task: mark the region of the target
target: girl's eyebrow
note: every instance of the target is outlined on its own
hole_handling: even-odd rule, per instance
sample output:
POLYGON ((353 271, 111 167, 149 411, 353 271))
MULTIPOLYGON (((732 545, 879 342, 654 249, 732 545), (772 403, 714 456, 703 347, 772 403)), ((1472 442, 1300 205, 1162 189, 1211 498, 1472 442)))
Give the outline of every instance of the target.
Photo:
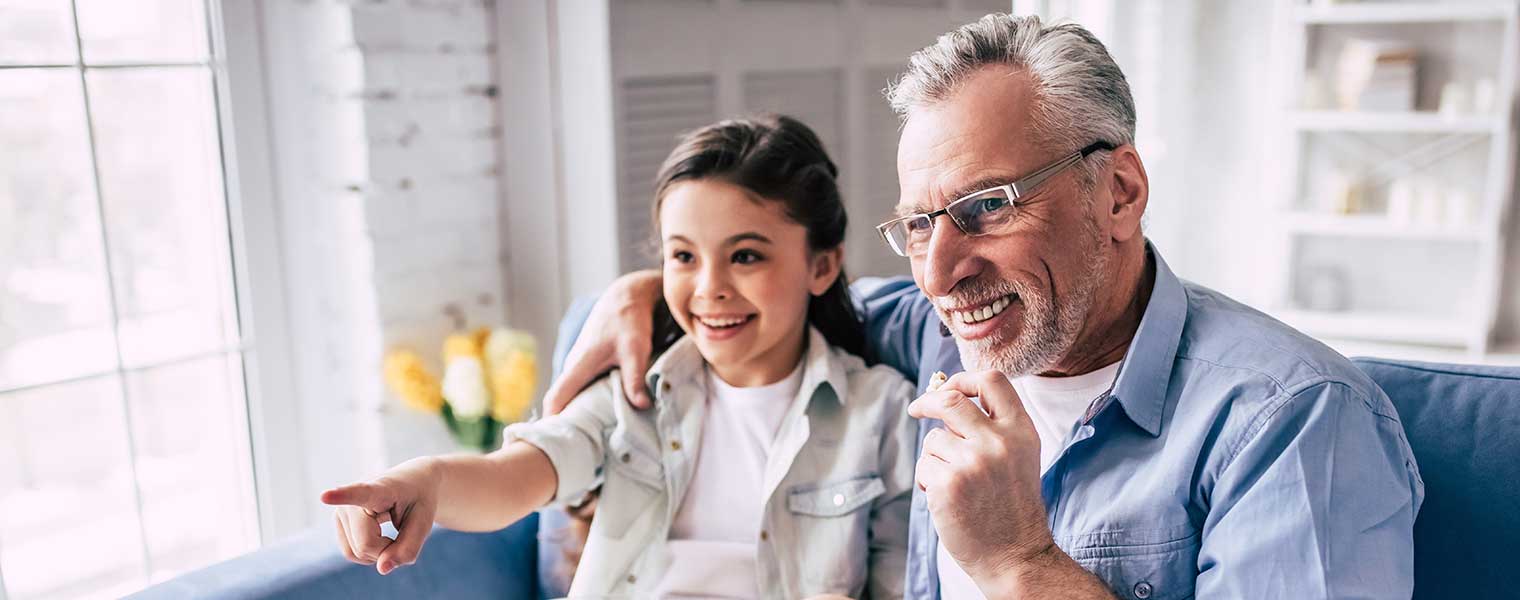
POLYGON ((732 245, 742 241, 750 240, 768 244, 774 243, 769 238, 757 232, 746 232, 732 236, 727 240, 727 244, 732 245))
MULTIPOLYGON (((762 243, 771 244, 775 243, 771 239, 757 232, 745 232, 729 237, 725 242, 726 245, 733 245, 743 241, 754 241, 762 243)), ((678 234, 674 234, 667 237, 667 241, 676 241, 696 245, 690 239, 678 234)))

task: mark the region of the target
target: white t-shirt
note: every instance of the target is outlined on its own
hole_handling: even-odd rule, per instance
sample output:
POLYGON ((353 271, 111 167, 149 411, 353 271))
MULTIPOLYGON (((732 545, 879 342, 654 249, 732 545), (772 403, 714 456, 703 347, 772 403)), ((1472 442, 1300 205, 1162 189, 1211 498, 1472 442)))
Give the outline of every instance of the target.
POLYGON ((732 387, 708 370, 708 395, 701 439, 691 483, 673 520, 667 544, 671 566, 660 580, 656 597, 716 597, 755 598, 760 592, 755 559, 765 500, 762 488, 770 447, 802 382, 802 363, 780 382, 756 387, 732 387), (735 590, 753 590, 746 594, 735 590))
MULTIPOLYGON (((1036 429, 1041 444, 1040 455, 1041 473, 1048 469, 1064 446, 1075 423, 1082 418, 1093 401, 1112 386, 1120 366, 1119 361, 1089 373, 1071 377, 1058 377, 1025 376, 1010 379, 1036 429)), ((939 543, 936 554, 942 600, 981 599, 985 598, 969 576, 950 555, 943 545, 939 543)))

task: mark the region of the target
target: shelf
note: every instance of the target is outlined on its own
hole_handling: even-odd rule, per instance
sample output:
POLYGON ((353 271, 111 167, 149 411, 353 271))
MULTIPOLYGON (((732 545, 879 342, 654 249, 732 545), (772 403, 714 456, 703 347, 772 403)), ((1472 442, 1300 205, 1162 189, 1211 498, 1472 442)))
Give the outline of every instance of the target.
POLYGON ((1514 6, 1509 4, 1487 3, 1351 3, 1327 6, 1317 5, 1304 5, 1297 8, 1295 14, 1298 21, 1305 24, 1360 24, 1504 21, 1514 14, 1514 6))
POLYGON ((1381 112, 1329 111, 1296 111, 1290 116, 1294 128, 1304 131, 1335 131, 1437 133, 1470 134, 1498 134, 1505 125, 1499 116, 1471 116, 1449 117, 1433 112, 1381 112))
POLYGON ((1379 238, 1409 240, 1467 242, 1484 242, 1488 237, 1475 225, 1445 227, 1398 223, 1380 215, 1344 215, 1298 212, 1289 215, 1286 224, 1288 231, 1296 234, 1341 237, 1379 238))
POLYGON ((1465 346, 1472 336, 1472 326, 1464 320, 1447 317, 1436 317, 1385 312, 1358 311, 1336 312, 1322 312, 1290 309, 1276 311, 1273 315, 1286 323, 1314 337, 1400 342, 1449 346, 1465 346))

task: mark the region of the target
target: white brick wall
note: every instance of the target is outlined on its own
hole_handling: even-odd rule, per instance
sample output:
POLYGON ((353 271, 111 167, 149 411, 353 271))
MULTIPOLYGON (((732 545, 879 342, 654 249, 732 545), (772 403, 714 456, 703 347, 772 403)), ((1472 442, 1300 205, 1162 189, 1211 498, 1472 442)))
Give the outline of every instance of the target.
POLYGON ((321 488, 358 478, 415 455, 454 449, 437 417, 407 410, 383 389, 379 367, 385 350, 407 346, 433 358, 460 316, 470 326, 502 324, 504 283, 499 206, 500 192, 493 2, 478 0, 265 0, 263 18, 282 243, 304 446, 311 459, 308 474, 313 520, 327 514, 313 501, 321 488))

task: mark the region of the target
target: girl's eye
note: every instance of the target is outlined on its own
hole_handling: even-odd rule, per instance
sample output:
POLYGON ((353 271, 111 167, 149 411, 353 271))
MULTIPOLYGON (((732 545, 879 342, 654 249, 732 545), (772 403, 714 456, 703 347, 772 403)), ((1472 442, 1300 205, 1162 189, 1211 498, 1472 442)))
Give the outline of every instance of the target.
POLYGON ((682 264, 689 263, 694 259, 692 253, 682 250, 677 250, 671 254, 671 258, 677 262, 682 264))
POLYGON ((732 259, 734 263, 743 265, 757 262, 763 259, 761 255, 751 250, 737 250, 734 254, 732 259))

